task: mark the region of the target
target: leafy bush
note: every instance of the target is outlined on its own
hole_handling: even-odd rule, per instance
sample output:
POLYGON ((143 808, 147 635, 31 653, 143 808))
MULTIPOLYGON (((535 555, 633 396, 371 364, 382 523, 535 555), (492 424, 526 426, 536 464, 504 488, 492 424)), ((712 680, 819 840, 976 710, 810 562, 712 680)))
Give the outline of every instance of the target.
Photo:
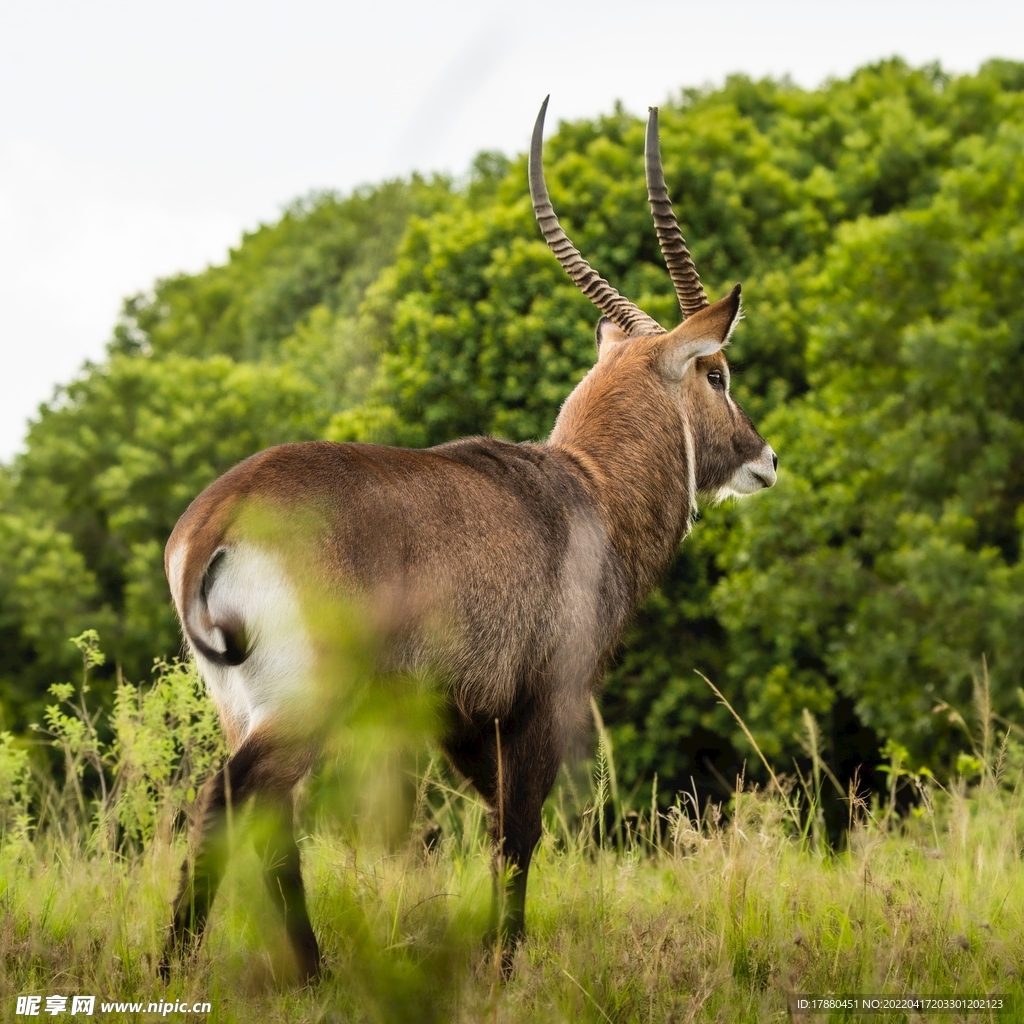
MULTIPOLYGON (((199 785, 222 760, 225 750, 217 714, 192 663, 155 661, 151 686, 133 685, 119 677, 109 715, 89 701, 91 672, 105 663, 97 632, 89 629, 72 641, 82 655, 81 683, 55 683, 48 690, 58 701, 45 707, 44 727, 36 726, 62 755, 63 781, 59 789, 47 780, 35 797, 38 810, 37 829, 51 829, 65 837, 84 836, 102 848, 120 849, 136 841, 148 845, 161 825, 168 836, 172 821, 196 801, 199 785)), ((9 772, 24 771, 24 751, 7 753, 9 772)), ((27 789, 23 781, 19 808, 24 814, 27 789)))
MULTIPOLYGON (((647 787, 657 771, 665 793, 690 783, 709 793, 751 756, 751 747, 692 671, 716 677, 772 757, 800 756, 803 708, 821 717, 828 759, 844 780, 891 738, 938 770, 955 765, 963 740, 930 710, 969 700, 971 669, 987 656, 998 714, 1014 709, 1024 661, 1019 543, 1023 512, 1019 210, 1024 122, 1024 65, 992 60, 971 76, 891 60, 809 91, 787 83, 732 77, 720 88, 685 91, 662 111, 662 146, 668 184, 711 294, 742 278, 747 315, 730 348, 737 396, 781 455, 778 488, 738 506, 705 509, 674 570, 642 610, 607 681, 605 710, 625 787, 647 787)), ((232 463, 272 443, 322 437, 421 445, 486 430, 517 441, 544 436, 565 396, 593 361, 594 310, 568 281, 538 237, 525 187, 525 162, 483 154, 464 184, 416 179, 338 196, 313 197, 244 239, 223 266, 157 283, 152 293, 128 300, 107 359, 61 390, 30 428, 26 450, 0 477, 0 726, 17 733, 41 710, 49 680, 70 668, 57 640, 99 624, 113 658, 96 679, 112 700, 115 662, 133 679, 143 675, 154 650, 170 656, 179 644, 161 564, 162 544, 189 500, 232 463)), ((603 275, 669 326, 677 314, 644 199, 642 123, 618 108, 605 117, 561 125, 546 147, 551 196, 571 235, 603 275)))

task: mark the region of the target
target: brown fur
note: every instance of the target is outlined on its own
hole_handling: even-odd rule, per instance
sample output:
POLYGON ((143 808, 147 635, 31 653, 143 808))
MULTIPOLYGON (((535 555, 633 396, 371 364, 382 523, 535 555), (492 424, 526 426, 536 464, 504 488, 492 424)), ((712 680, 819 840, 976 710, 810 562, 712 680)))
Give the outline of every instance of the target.
MULTIPOLYGON (((489 438, 464 439, 424 451, 318 442, 274 448, 243 462, 206 489, 182 516, 168 543, 166 557, 174 598, 187 637, 207 671, 231 673, 259 652, 260 637, 248 636, 244 594, 231 614, 215 622, 209 597, 254 534, 245 512, 255 502, 274 509, 273 529, 256 538, 260 546, 282 552, 302 537, 301 575, 304 591, 366 609, 381 630, 381 668, 430 668, 444 684, 449 718, 440 741, 453 765, 474 784, 492 808, 503 807, 504 836, 492 820, 494 842, 516 869, 503 928, 512 942, 523 934, 527 870, 541 827, 541 809, 571 738, 585 718, 590 694, 630 615, 664 571, 690 526, 697 491, 715 495, 748 463, 768 487, 768 447, 726 391, 710 386, 708 373, 729 374, 720 350, 739 313, 739 288, 667 334, 629 339, 604 323, 599 330, 600 360, 567 400, 546 443, 515 445, 489 438), (503 792, 497 793, 496 718, 501 733, 503 792)), ((303 975, 314 976, 320 963, 304 906, 298 860, 287 819, 291 787, 312 760, 323 723, 310 715, 304 705, 305 737, 270 718, 248 735, 242 718, 227 723, 235 751, 225 770, 233 795, 265 793, 282 816, 276 847, 289 868, 272 882, 291 894, 285 917, 303 975)), ((212 854, 225 805, 224 786, 213 783, 191 877, 186 866, 168 949, 200 936, 223 864, 212 854)))

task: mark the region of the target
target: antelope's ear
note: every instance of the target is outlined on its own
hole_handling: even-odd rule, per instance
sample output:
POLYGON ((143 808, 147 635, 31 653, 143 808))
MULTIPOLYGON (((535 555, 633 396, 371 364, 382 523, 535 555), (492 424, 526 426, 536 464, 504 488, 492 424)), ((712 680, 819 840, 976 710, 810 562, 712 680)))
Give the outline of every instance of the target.
POLYGON ((726 345, 735 326, 741 318, 740 303, 741 288, 738 283, 728 295, 694 314, 666 335, 661 344, 661 369, 665 379, 680 380, 695 359, 712 354, 726 345))
POLYGON ((602 316, 598 323, 596 330, 596 343, 599 360, 607 356, 618 345, 628 340, 627 335, 606 316, 602 316))

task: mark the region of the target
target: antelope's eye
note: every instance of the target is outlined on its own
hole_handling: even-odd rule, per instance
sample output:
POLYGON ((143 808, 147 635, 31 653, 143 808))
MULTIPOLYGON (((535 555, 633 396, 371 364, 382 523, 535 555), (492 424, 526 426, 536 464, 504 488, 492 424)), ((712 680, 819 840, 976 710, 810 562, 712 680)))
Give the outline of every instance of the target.
POLYGON ((715 390, 724 390, 725 385, 722 372, 718 369, 713 369, 708 373, 707 377, 710 384, 715 390))

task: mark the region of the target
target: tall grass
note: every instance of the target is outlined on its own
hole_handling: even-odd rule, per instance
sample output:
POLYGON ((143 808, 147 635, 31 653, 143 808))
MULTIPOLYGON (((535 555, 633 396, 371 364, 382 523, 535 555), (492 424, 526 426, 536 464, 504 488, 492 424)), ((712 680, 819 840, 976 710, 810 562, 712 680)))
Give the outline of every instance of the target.
MULTIPOLYGON (((527 941, 516 951, 514 974, 504 983, 481 939, 489 925, 490 862, 481 803, 428 746, 362 759, 350 736, 305 788, 299 823, 310 909, 325 957, 327 977, 312 990, 293 984, 290 952, 263 886, 248 836, 257 827, 240 807, 232 819, 233 858, 202 949, 165 987, 155 971, 199 779, 223 754, 212 711, 189 664, 159 664, 151 686, 120 683, 112 713, 102 718, 89 703, 89 673, 101 657, 94 636, 82 635, 83 680, 57 687, 43 726, 63 765, 52 773, 12 736, 0 736, 0 1017, 13 1019, 16 995, 85 994, 108 1000, 211 1002, 214 1021, 784 1021, 791 993, 997 993, 1020 997, 1024 954, 1024 871, 1021 867, 1024 757, 1009 728, 997 728, 987 707, 987 678, 979 677, 974 713, 959 717, 974 746, 958 777, 945 784, 908 766, 905 751, 890 745, 889 793, 870 804, 848 793, 850 827, 838 851, 828 846, 821 818, 823 788, 831 785, 812 717, 805 720, 808 771, 783 776, 774 769, 768 790, 738 781, 731 799, 703 804, 682 793, 666 813, 657 803, 633 808, 617 788, 612 747, 595 706, 596 754, 591 763, 564 771, 545 810, 545 830, 530 874, 527 941), (392 798, 407 808, 403 833, 378 828, 379 806, 347 792, 381 790, 371 766, 385 764, 392 798), (906 812, 896 794, 909 785, 918 798, 906 812)), ((108 1019, 153 1019, 144 1013, 108 1013, 108 1019)))

